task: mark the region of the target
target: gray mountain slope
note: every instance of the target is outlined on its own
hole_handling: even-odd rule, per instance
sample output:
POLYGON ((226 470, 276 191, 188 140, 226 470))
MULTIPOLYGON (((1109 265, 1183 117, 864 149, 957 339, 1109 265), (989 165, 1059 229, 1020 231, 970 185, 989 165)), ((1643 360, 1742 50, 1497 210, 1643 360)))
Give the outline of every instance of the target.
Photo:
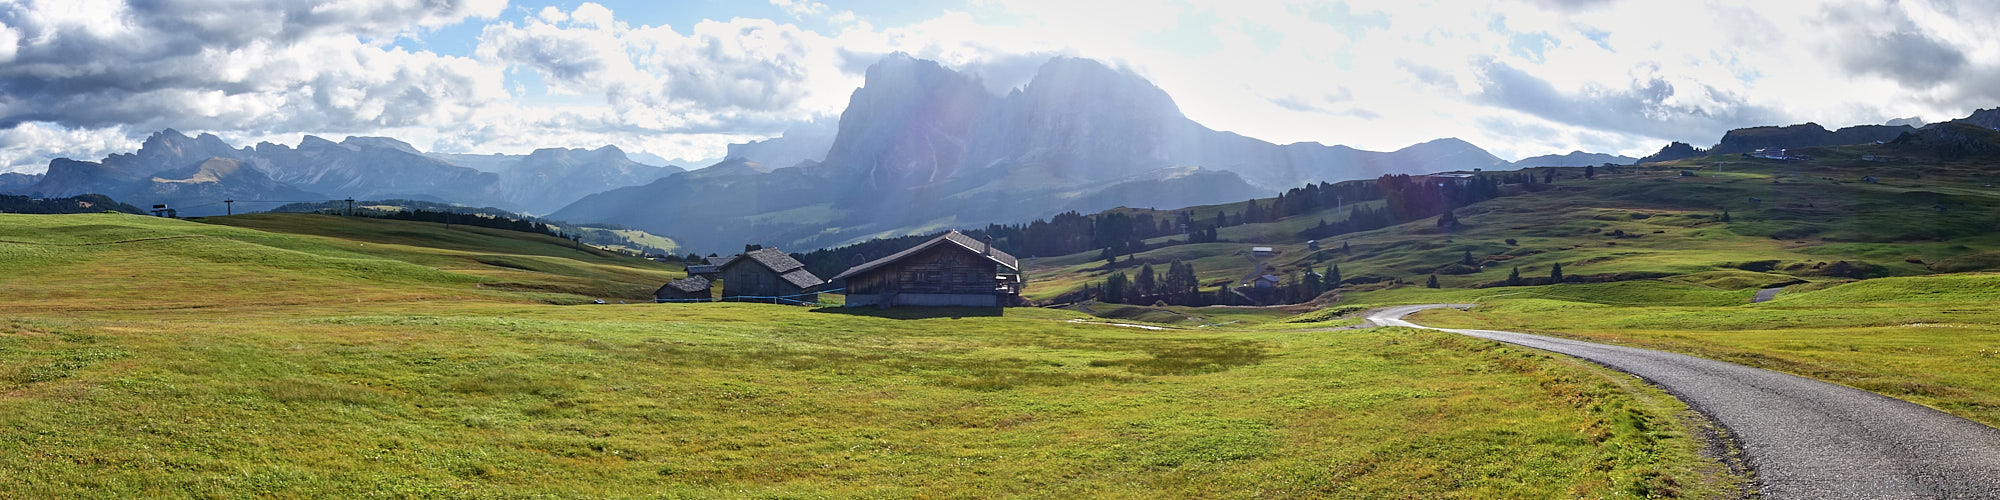
POLYGON ((1177 206, 1238 201, 1311 182, 1504 166, 1508 163, 1462 140, 1441 139, 1386 153, 1310 143, 1279 145, 1208 128, 1185 117, 1165 92, 1135 74, 1085 59, 1059 58, 1047 62, 1029 84, 1002 97, 990 93, 977 76, 956 72, 933 62, 896 54, 868 68, 862 87, 854 92, 822 161, 780 166, 738 158, 648 184, 591 195, 550 215, 563 220, 618 223, 669 235, 699 251, 724 250, 749 241, 804 249, 947 227, 1020 222, 1068 210, 1093 211, 1120 206, 1177 206))

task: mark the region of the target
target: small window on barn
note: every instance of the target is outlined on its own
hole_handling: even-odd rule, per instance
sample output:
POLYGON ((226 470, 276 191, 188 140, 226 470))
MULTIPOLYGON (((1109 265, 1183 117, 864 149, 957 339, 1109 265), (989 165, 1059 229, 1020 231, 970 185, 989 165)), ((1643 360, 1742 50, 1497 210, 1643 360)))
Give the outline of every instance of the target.
POLYGON ((932 283, 943 282, 943 271, 926 271, 924 274, 924 281, 932 283))
POLYGON ((901 274, 901 281, 908 282, 913 282, 917 281, 917 273, 913 271, 903 271, 901 274))
POLYGON ((967 279, 966 273, 962 272, 953 272, 951 275, 951 283, 965 283, 967 279))

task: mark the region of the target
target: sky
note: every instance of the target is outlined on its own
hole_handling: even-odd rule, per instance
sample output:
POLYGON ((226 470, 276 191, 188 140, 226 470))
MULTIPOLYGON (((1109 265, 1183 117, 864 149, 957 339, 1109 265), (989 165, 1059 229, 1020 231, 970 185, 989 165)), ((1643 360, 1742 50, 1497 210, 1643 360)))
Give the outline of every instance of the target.
POLYGON ((1674 140, 1708 147, 1730 128, 1816 122, 1831 128, 1914 117, 1935 123, 2000 103, 2000 2, 1923 0, 1683 2, 1592 0, 1411 1, 1167 0, 1154 2, 1071 0, 816 1, 812 0, 603 0, 597 1, 423 0, 0 0, 0 172, 41 172, 52 158, 96 159, 133 149, 159 129, 214 133, 235 144, 296 144, 304 136, 388 135, 435 152, 518 154, 545 147, 616 146, 669 159, 719 158, 727 144, 769 137, 803 121, 837 118, 870 63, 898 51, 978 74, 998 93, 1026 83, 1039 63, 1057 55, 1097 59, 1144 75, 1172 95, 1187 116, 1210 127, 1279 143, 1308 141, 1386 151, 1442 137, 1460 137, 1507 159, 1577 150, 1643 156, 1674 140))

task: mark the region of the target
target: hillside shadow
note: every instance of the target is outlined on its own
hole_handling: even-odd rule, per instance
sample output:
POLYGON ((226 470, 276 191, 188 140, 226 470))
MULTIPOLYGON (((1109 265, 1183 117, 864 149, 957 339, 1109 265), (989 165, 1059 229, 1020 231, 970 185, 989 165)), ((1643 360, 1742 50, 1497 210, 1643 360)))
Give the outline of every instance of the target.
POLYGON ((837 314, 903 320, 945 318, 958 319, 968 317, 998 317, 1004 315, 1004 309, 999 307, 896 307, 885 309, 880 309, 873 307, 851 307, 832 306, 813 309, 810 312, 837 314))

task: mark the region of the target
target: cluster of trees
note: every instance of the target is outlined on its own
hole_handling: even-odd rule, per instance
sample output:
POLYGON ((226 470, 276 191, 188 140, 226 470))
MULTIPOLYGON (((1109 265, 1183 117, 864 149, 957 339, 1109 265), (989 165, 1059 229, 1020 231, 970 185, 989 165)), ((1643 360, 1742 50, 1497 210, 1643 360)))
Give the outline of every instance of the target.
POLYGON ((1294 304, 1309 302, 1327 291, 1338 288, 1342 280, 1337 264, 1329 264, 1324 272, 1307 271, 1303 274, 1290 276, 1283 281, 1270 288, 1241 287, 1244 294, 1252 297, 1265 305, 1294 304))
POLYGON ((0 213, 42 214, 90 213, 111 211, 135 214, 145 214, 146 212, 137 207, 115 201, 107 196, 98 194, 86 194, 67 198, 35 198, 27 196, 0 195, 0 213))
POLYGON ((574 235, 566 234, 542 222, 506 217, 498 217, 490 215, 422 210, 399 210, 397 211, 357 211, 354 215, 374 218, 429 222, 480 227, 534 233, 539 233, 566 239, 577 240, 574 235))
MULTIPOLYGON (((1385 201, 1381 210, 1360 205, 1350 209, 1346 219, 1331 223, 1323 220, 1318 224, 1299 233, 1302 239, 1323 239, 1343 234, 1373 230, 1434 216, 1452 217, 1450 210, 1501 196, 1499 185, 1516 181, 1533 182, 1531 173, 1508 173, 1497 179, 1483 174, 1471 177, 1462 185, 1455 181, 1440 181, 1406 175, 1382 176, 1372 182, 1385 201)), ((1456 219, 1441 220, 1440 226, 1456 225, 1456 219)))
POLYGON ((1484 175, 1473 176, 1462 185, 1454 181, 1426 181, 1406 175, 1390 176, 1385 175, 1377 180, 1389 210, 1398 221, 1405 222, 1437 215, 1445 211, 1496 198, 1500 195, 1499 182, 1484 175))
POLYGON ((1104 302, 1132 304, 1151 304, 1159 302, 1175 305, 1199 306, 1211 304, 1211 299, 1199 291, 1200 284, 1193 265, 1174 260, 1170 262, 1164 273, 1156 274, 1151 263, 1141 267, 1134 279, 1122 271, 1112 274, 1102 284, 1086 286, 1086 295, 1104 302))

